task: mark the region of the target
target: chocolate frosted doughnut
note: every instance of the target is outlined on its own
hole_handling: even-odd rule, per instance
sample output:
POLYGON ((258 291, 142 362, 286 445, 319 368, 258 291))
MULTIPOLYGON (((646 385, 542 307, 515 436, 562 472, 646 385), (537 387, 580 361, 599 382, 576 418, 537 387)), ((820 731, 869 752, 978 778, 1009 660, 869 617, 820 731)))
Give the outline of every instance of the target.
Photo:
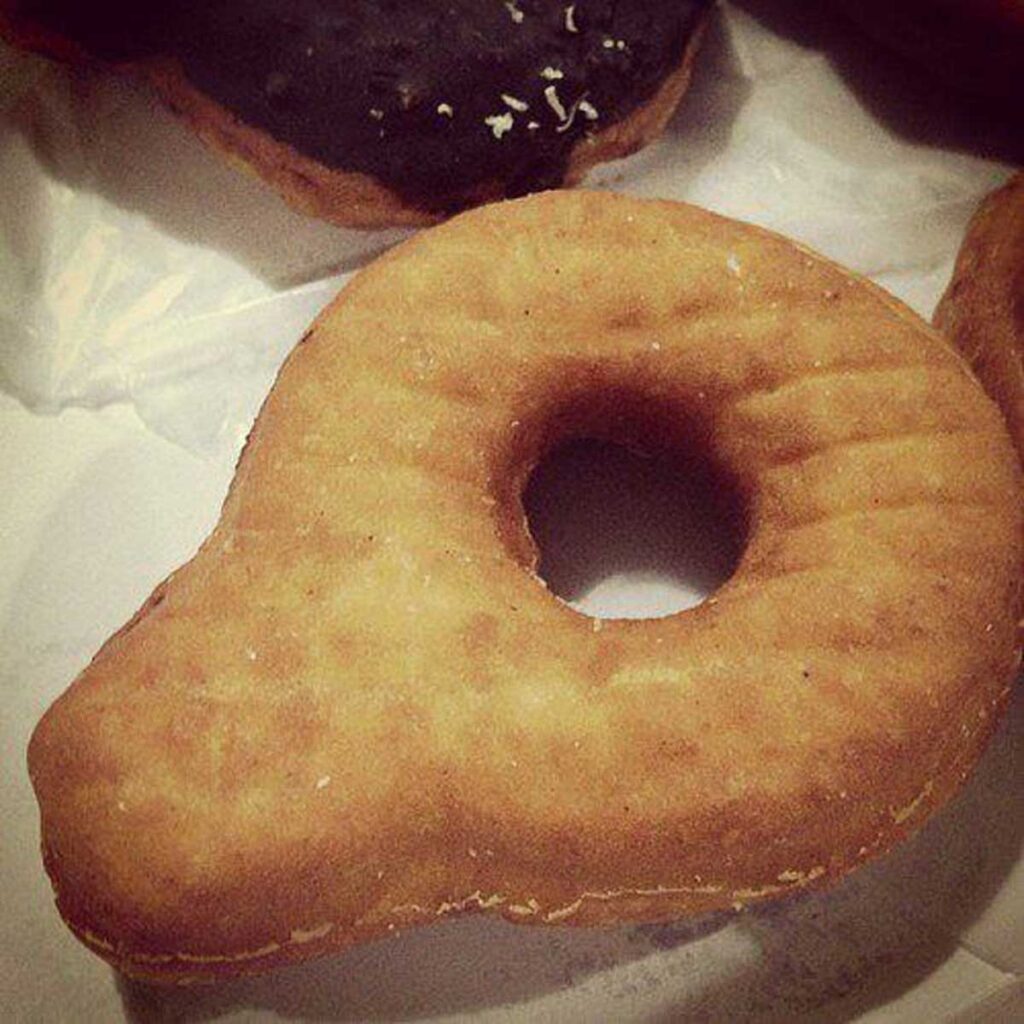
POLYGON ((60 55, 74 52, 140 72, 206 139, 243 157, 297 204, 338 222, 361 225, 434 220, 474 203, 546 189, 578 180, 593 163, 635 150, 659 132, 681 96, 709 0, 416 0, 356 0, 343 4, 326 0, 190 0, 146 6, 110 1, 87 5, 65 0, 0 0, 0 25, 18 43, 60 55))

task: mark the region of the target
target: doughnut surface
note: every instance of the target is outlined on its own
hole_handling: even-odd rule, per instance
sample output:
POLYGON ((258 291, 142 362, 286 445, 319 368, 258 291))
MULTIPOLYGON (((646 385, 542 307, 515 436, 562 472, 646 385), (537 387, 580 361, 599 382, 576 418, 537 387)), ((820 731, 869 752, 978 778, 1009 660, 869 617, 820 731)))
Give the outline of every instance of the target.
POLYGON ((40 721, 28 758, 40 806, 44 855, 64 918, 91 948, 126 972, 166 982, 260 970, 463 911, 485 910, 534 924, 591 924, 660 918, 738 905, 833 881, 915 829, 959 788, 988 739, 1017 669, 1022 520, 1020 471, 1000 415, 957 354, 926 324, 876 287, 775 235, 686 206, 566 191, 480 209, 409 240, 357 276, 288 358, 251 434, 218 524, 195 558, 162 585, 40 721), (703 605, 660 620, 592 620, 559 601, 539 582, 520 495, 531 468, 553 444, 573 435, 601 438, 712 464, 747 539, 736 574, 703 605))
POLYGON ((471 204, 575 182, 591 164, 631 152, 658 134, 680 98, 710 0, 419 0, 397 3, 392 0, 200 0, 142 5, 110 0, 83 5, 76 0, 0 0, 0 29, 7 9, 8 31, 18 41, 53 51, 70 42, 90 56, 138 71, 207 141, 240 157, 276 185, 293 203, 345 224, 426 223, 471 204), (32 26, 43 31, 41 39, 26 34, 32 26))
POLYGON ((1003 411, 1018 450, 1024 460, 1024 173, 1019 173, 985 199, 970 222, 949 286, 937 307, 934 318, 935 326, 947 335, 968 360, 980 380, 1003 411))

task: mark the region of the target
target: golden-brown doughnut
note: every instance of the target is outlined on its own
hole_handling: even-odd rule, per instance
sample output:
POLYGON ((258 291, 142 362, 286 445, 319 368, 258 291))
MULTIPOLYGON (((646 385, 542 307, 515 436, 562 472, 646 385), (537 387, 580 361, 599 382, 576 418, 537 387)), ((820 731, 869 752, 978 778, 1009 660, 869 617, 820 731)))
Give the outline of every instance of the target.
POLYGON ((949 285, 936 310, 934 323, 968 359, 979 379, 1003 411, 1019 453, 1024 459, 1024 173, 1019 173, 984 200, 970 222, 949 285))
POLYGON ((588 924, 659 918, 738 905, 834 881, 915 829, 960 787, 990 735, 1017 669, 1022 523, 1020 471, 1001 416, 958 355, 927 325, 881 290, 778 236, 683 205, 565 191, 480 209, 415 237, 359 274, 288 358, 252 432, 218 524, 193 560, 170 577, 43 717, 30 743, 29 768, 41 809, 43 849, 62 915, 87 946, 131 974, 172 981, 256 971, 463 911, 485 910, 531 924, 588 924), (712 465, 745 530, 745 551, 732 579, 701 606, 657 621, 591 620, 562 603, 540 583, 520 497, 532 465, 568 436, 599 437, 712 465))
POLYGON ((142 79, 210 145, 267 179, 294 207, 340 224, 364 228, 431 223, 467 206, 578 182, 594 164, 630 154, 658 136, 684 93, 711 0, 418 0, 397 4, 390 0, 306 0, 183 0, 145 5, 114 0, 0 0, 0 34, 23 46, 66 59, 98 59, 142 79))

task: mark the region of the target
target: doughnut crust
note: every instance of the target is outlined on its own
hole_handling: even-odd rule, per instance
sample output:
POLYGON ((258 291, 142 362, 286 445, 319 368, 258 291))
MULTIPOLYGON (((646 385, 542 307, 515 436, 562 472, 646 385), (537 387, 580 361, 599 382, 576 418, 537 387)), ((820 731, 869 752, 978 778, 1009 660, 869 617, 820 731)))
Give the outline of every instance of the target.
POLYGON ((1018 450, 1024 460, 1024 173, 1019 173, 985 199, 970 222, 949 285, 934 314, 934 324, 963 353, 984 386, 1003 411, 1018 450))
POLYGON ((170 982, 256 971, 467 910, 535 924, 597 924, 662 918, 743 904, 834 881, 915 829, 959 788, 988 739, 1017 669, 1022 523, 1020 470, 1000 415, 959 356, 927 325, 876 287, 777 236, 685 205, 564 191, 479 209, 413 238, 361 272, 318 320, 284 365, 252 431, 217 526, 194 559, 167 579, 46 714, 32 737, 28 761, 41 812, 43 850, 61 914, 86 945, 128 973, 170 982), (532 465, 567 437, 596 437, 712 465, 747 540, 735 575, 703 605, 660 620, 590 620, 557 599, 540 582, 520 496, 532 465))
POLYGON ((684 92, 711 0, 576 0, 412 0, 397 5, 389 0, 201 0, 140 5, 107 0, 85 6, 74 0, 0 0, 0 32, 20 45, 64 58, 100 60, 147 82, 208 144, 269 181, 294 207, 355 228, 431 223, 467 206, 576 182, 596 163, 627 155, 658 136, 684 92))

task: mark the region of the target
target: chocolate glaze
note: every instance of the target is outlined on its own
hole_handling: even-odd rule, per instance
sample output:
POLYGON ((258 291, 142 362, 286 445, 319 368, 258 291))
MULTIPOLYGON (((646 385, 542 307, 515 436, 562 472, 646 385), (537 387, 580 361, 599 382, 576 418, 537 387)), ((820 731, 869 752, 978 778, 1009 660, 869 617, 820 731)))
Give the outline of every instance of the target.
POLYGON ((188 81, 240 119, 331 168, 373 175, 413 207, 449 213, 480 188, 497 181, 508 196, 560 185, 571 149, 583 136, 616 123, 652 96, 667 74, 674 70, 708 0, 402 0, 184 0, 144 3, 117 0, 24 0, 18 14, 77 42, 101 60, 123 63, 155 56, 177 58, 188 81))

